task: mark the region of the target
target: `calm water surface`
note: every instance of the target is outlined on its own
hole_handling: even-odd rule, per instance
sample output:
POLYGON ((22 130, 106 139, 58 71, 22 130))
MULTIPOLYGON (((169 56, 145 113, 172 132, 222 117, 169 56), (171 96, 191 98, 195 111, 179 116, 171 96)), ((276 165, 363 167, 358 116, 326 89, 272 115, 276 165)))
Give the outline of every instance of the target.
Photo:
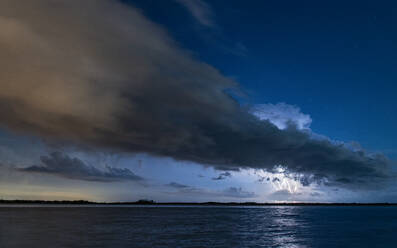
POLYGON ((71 247, 140 247, 144 248, 161 247, 274 247, 397 247, 397 207, 354 207, 271 206, 267 207, 129 207, 0 207, 0 248, 71 247))

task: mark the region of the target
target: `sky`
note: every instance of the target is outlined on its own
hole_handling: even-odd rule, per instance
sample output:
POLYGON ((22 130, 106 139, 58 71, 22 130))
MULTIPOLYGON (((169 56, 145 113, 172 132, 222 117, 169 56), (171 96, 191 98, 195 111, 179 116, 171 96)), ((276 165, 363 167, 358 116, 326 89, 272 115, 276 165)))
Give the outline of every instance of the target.
POLYGON ((392 1, 299 1, 143 0, 38 0, 33 2, 20 0, 0 0, 0 52, 3 58, 0 62, 0 199, 20 199, 116 201, 154 200, 160 202, 246 201, 267 202, 397 202, 396 168, 397 152, 397 120, 396 79, 397 35, 395 31, 397 4, 392 1))

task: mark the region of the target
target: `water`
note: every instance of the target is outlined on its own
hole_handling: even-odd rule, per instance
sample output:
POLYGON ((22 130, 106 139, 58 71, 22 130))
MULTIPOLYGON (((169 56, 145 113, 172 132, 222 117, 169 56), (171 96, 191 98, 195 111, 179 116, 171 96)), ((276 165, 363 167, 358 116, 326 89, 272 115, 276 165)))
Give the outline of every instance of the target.
POLYGON ((71 247, 140 247, 144 248, 185 247, 310 247, 396 247, 397 241, 397 207, 367 207, 281 206, 270 206, 266 207, 0 207, 0 248, 71 247))

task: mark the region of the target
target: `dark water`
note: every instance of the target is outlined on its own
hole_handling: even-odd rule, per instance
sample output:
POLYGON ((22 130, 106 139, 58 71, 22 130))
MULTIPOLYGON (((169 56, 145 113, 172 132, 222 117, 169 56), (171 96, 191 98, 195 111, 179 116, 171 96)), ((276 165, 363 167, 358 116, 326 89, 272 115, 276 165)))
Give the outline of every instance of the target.
POLYGON ((20 207, 16 208, 0 207, 0 248, 71 247, 140 247, 144 248, 161 247, 286 247, 397 247, 397 207, 305 207, 283 206, 285 207, 228 208, 206 207, 20 207))

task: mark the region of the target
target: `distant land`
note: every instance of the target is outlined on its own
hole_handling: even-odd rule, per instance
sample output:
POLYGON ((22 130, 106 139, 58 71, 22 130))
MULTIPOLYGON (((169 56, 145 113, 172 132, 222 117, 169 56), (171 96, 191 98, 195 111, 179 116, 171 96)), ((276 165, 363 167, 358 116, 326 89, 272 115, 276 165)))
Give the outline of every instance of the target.
POLYGON ((57 200, 53 201, 37 200, 0 200, 0 205, 17 204, 27 204, 60 205, 143 205, 162 206, 173 205, 196 206, 397 206, 397 203, 331 203, 304 202, 297 203, 299 202, 269 203, 245 202, 156 202, 152 200, 140 200, 133 202, 94 202, 83 200, 57 200))

